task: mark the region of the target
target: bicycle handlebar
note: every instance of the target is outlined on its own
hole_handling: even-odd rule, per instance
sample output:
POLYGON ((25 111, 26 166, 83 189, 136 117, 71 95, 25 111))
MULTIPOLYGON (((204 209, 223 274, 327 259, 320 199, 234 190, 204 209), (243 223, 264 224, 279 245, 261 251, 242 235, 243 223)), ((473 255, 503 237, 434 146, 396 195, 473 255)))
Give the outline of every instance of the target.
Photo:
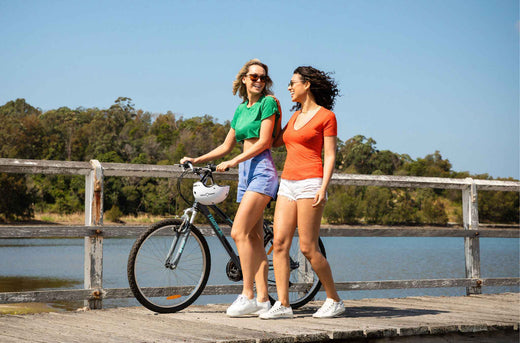
MULTIPOLYGON (((182 164, 179 164, 184 170, 185 171, 189 169, 193 172, 198 175, 203 172, 207 172, 211 173, 216 171, 216 165, 214 164, 209 164, 208 163, 206 167, 194 167, 193 164, 189 161, 187 161, 182 164)), ((226 171, 230 170, 229 169, 228 167, 225 171, 226 171)))
POLYGON ((187 172, 191 172, 199 176, 201 182, 206 185, 209 180, 212 184, 214 183, 213 178, 213 174, 216 170, 216 165, 212 164, 209 164, 205 167, 194 167, 190 161, 187 161, 181 164, 175 164, 183 168, 183 172, 177 180, 177 189, 179 194, 184 201, 189 205, 193 202, 184 197, 181 191, 181 182, 184 176, 187 172))

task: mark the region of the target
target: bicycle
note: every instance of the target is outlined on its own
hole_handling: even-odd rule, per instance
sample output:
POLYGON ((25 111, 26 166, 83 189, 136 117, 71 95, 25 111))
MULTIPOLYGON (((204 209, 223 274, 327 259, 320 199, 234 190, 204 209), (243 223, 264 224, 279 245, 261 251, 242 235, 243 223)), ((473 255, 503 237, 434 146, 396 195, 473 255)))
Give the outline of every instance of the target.
MULTIPOLYGON (((223 233, 212 212, 216 214, 226 224, 232 228, 233 222, 215 203, 204 204, 196 199, 192 201, 185 198, 181 191, 181 181, 187 173, 194 173, 199 177, 199 181, 194 183, 193 188, 198 190, 202 187, 220 187, 213 181, 214 164, 203 167, 195 167, 189 162, 182 165, 183 171, 177 182, 178 191, 185 202, 191 206, 186 209, 180 219, 165 219, 154 224, 135 241, 128 257, 127 274, 131 291, 137 300, 146 308, 157 313, 171 313, 179 311, 191 305, 202 293, 208 280, 211 264, 211 256, 207 241, 201 232, 194 224, 197 214, 201 213, 208 221, 216 236, 230 258, 226 266, 226 274, 230 281, 238 282, 242 280, 242 274, 239 257, 223 233)), ((298 308, 312 300, 321 287, 319 279, 299 250, 298 238, 295 237, 291 248, 290 259, 290 303, 293 308, 298 308)), ((269 264, 268 283, 270 290, 275 283, 272 256, 273 227, 269 221, 264 220, 264 243, 269 264)), ((319 247, 324 256, 325 252, 323 243, 320 238, 319 247)), ((276 296, 269 295, 271 303, 275 302, 276 296)), ((224 197, 216 202, 224 200, 227 193, 224 197)))

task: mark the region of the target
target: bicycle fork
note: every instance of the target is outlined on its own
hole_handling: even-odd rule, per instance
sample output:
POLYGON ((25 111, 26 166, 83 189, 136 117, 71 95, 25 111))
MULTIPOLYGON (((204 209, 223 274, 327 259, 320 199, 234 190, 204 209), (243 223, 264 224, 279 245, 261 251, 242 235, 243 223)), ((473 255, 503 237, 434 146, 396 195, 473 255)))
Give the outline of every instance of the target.
POLYGON ((197 213, 196 208, 192 207, 185 210, 181 218, 182 223, 177 231, 176 229, 176 234, 172 242, 164 263, 165 267, 172 270, 176 269, 181 257, 185 247, 190 231, 190 226, 194 221, 194 220, 197 213))

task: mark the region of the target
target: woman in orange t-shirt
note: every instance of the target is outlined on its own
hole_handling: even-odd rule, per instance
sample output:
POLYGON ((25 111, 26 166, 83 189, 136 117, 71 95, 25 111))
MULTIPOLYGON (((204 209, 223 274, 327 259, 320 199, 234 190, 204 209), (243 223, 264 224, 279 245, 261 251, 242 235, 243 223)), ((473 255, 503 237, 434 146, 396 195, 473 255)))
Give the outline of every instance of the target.
POLYGON ((260 315, 261 319, 289 318, 294 317, 289 302, 289 250, 297 226, 300 240, 300 250, 309 261, 324 287, 328 298, 323 305, 312 317, 319 318, 328 318, 338 316, 346 310, 336 291, 329 263, 320 251, 318 245, 320 225, 324 207, 326 202, 326 191, 334 169, 337 143, 337 126, 335 114, 331 111, 334 105, 335 99, 339 92, 336 84, 329 74, 311 67, 298 67, 294 72, 288 87, 292 101, 296 103, 293 109, 297 110, 289 121, 283 132, 283 142, 286 146, 287 156, 281 177, 274 218, 273 258, 278 300, 269 311, 260 315))

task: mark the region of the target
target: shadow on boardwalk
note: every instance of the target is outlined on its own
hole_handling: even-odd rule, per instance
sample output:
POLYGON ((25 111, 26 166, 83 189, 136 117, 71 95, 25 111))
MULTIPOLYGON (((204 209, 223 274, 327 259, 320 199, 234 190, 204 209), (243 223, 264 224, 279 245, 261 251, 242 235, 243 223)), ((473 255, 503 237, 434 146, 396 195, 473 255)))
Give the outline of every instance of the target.
POLYGON ((477 295, 465 297, 416 297, 393 299, 365 299, 344 301, 348 311, 341 317, 330 319, 314 319, 311 315, 322 303, 315 302, 295 311, 295 319, 264 321, 256 317, 229 318, 224 315, 227 304, 192 306, 181 312, 159 316, 141 307, 125 308, 79 312, 44 313, 31 315, 0 315, 0 342, 236 342, 266 342, 445 342, 518 342, 518 328, 520 320, 520 293, 506 293, 490 295, 477 295))

